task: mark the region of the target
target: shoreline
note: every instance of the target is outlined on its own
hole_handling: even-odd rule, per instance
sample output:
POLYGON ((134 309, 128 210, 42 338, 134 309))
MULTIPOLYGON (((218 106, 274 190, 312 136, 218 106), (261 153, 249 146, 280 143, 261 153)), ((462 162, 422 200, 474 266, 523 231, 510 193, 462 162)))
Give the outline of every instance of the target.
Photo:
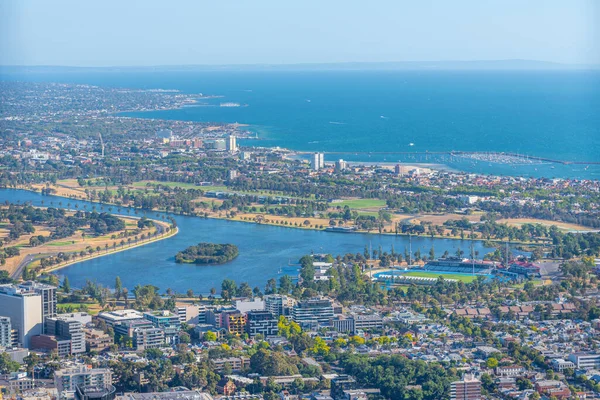
POLYGON ((45 269, 40 270, 40 275, 48 274, 78 263, 110 255, 129 250, 134 248, 143 246, 169 238, 179 233, 179 229, 180 228, 176 227, 168 232, 162 235, 127 247, 123 247, 119 249, 115 249, 104 253, 96 253, 92 255, 85 258, 67 262, 63 264, 59 264, 45 269))
MULTIPOLYGON (((413 235, 391 232, 384 232, 380 233, 376 231, 369 232, 360 230, 355 230, 352 234, 385 235, 389 235, 405 237, 411 236, 420 238, 441 239, 445 239, 463 241, 470 241, 472 240, 481 242, 488 241, 494 243, 498 243, 505 244, 506 242, 499 239, 492 239, 488 240, 483 238, 475 238, 475 239, 435 235, 413 235)), ((222 220, 235 222, 248 223, 259 225, 264 225, 276 227, 309 230, 322 232, 326 232, 325 228, 321 229, 317 228, 288 225, 283 225, 272 223, 261 223, 251 220, 246 220, 222 217, 210 215, 206 217, 198 215, 178 214, 171 213, 171 214, 199 218, 204 218, 222 220)), ((81 201, 109 206, 118 206, 113 203, 106 203, 83 199, 72 198, 58 195, 59 194, 50 194, 53 196, 65 199, 81 201)), ((532 245, 537 246, 544 244, 533 242, 527 242, 509 241, 510 244, 521 245, 532 245)), ((24 190, 40 194, 40 192, 34 188, 19 187, 12 190, 24 190)), ((166 210, 152 209, 147 211, 164 213, 169 214, 166 210)), ((139 210, 145 210, 141 208, 128 207, 124 207, 139 210)), ((340 234, 335 232, 329 232, 327 233, 340 234)), ((417 218, 415 216, 410 218, 417 218)))

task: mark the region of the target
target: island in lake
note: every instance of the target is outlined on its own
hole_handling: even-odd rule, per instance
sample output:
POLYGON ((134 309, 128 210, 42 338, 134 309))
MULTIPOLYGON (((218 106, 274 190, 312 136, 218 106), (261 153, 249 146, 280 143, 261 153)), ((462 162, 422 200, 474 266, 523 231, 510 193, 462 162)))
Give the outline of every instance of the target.
POLYGON ((230 244, 222 244, 206 243, 202 242, 195 246, 191 246, 184 250, 177 253, 174 260, 178 263, 190 263, 211 265, 218 264, 223 264, 233 260, 239 255, 239 251, 236 245, 230 244))

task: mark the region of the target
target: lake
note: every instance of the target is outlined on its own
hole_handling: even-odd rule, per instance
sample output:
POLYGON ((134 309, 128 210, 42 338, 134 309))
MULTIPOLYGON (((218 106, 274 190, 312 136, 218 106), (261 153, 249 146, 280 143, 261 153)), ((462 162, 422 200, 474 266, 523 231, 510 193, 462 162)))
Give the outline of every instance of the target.
MULTIPOLYGON (((114 286, 115 277, 120 276, 124 286, 131 290, 136 284, 154 284, 163 292, 168 288, 180 293, 192 288, 195 293, 208 294, 213 286, 219 293, 222 280, 228 278, 239 282, 248 282, 251 287, 259 286, 262 290, 269 278, 297 274, 297 267, 288 265, 296 263, 302 256, 312 252, 333 254, 362 253, 365 247, 371 245, 374 250, 380 246, 388 253, 393 245, 396 251, 403 253, 409 245, 409 238, 402 236, 371 234, 347 234, 291 228, 169 214, 152 211, 137 210, 139 216, 145 215, 158 220, 158 216, 173 216, 179 228, 179 233, 173 237, 125 251, 81 262, 57 271, 60 278, 68 276, 71 286, 82 287, 88 279, 110 287, 114 286), (200 242, 231 243, 238 246, 240 254, 236 259, 226 264, 217 266, 200 266, 175 263, 174 257, 177 252, 200 242)), ((69 202, 74 209, 76 203, 81 210, 86 205, 88 210, 107 211, 110 206, 115 214, 117 206, 75 200, 54 196, 47 196, 23 190, 0 189, 0 202, 29 203, 35 206, 45 206, 66 208, 69 202)), ((438 256, 447 250, 453 255, 459 247, 468 254, 471 243, 467 240, 435 239, 420 237, 412 237, 412 252, 420 249, 422 254, 428 254, 432 244, 438 256)), ((483 246, 482 242, 475 242, 474 249, 482 255, 494 250, 483 246)), ((128 215, 123 207, 121 214, 128 215)), ((136 215, 132 209, 129 215, 136 215)))

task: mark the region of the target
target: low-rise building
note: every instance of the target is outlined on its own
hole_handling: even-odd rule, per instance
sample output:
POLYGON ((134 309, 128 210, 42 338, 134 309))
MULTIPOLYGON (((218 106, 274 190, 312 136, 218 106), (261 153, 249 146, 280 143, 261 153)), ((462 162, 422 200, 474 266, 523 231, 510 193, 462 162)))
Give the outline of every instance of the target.
POLYGON ((126 309, 124 310, 116 310, 108 312, 102 312, 98 314, 98 319, 102 320, 109 326, 113 326, 119 323, 122 323, 134 320, 139 320, 144 318, 143 314, 135 310, 131 309, 126 309))
POLYGON ((113 337, 105 333, 101 330, 95 329, 84 329, 86 346, 86 351, 102 352, 108 349, 114 342, 113 337))
POLYGON ((600 354, 596 353, 574 353, 569 356, 569 360, 574 364, 577 369, 593 369, 600 368, 600 354))
POLYGON ((77 367, 59 370, 55 371, 54 376, 55 383, 58 393, 59 399, 70 399, 74 398, 77 386, 84 388, 87 387, 105 387, 112 384, 112 374, 110 369, 106 368, 92 368, 88 366, 82 365, 77 367))
POLYGON ((229 365, 230 369, 234 371, 238 371, 250 365, 250 359, 247 357, 229 357, 227 358, 220 358, 211 360, 214 366, 216 372, 220 372, 224 369, 225 365, 229 365))
POLYGON ((551 365, 554 370, 558 372, 562 372, 566 369, 573 369, 575 368, 575 364, 573 362, 565 360, 561 358, 556 358, 558 359, 554 359, 551 361, 551 365))
POLYGON ((521 366, 513 365, 509 365, 511 366, 499 366, 495 368, 495 374, 499 376, 506 377, 513 377, 520 376, 525 373, 525 368, 521 366))

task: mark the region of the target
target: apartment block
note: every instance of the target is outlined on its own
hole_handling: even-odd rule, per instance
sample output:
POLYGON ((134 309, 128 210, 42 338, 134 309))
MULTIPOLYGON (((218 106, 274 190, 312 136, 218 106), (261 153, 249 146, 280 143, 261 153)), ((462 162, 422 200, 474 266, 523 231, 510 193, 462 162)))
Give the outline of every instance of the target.
POLYGON ((11 319, 8 317, 0 317, 0 347, 6 347, 4 348, 12 347, 12 330, 11 319))
POLYGON ((55 385, 57 389, 59 399, 70 399, 74 398, 77 387, 85 388, 92 387, 106 387, 112 384, 112 377, 111 370, 107 368, 93 368, 83 365, 73 368, 63 369, 55 371, 54 376, 55 385))
POLYGON ((324 297, 317 297, 300 302, 292 308, 292 320, 301 325, 310 325, 325 326, 329 325, 331 319, 334 315, 332 300, 324 297))
POLYGON ((246 330, 248 334, 252 338, 259 334, 266 338, 272 336, 276 336, 278 332, 278 321, 270 312, 266 311, 251 311, 247 313, 247 323, 246 330))
POLYGON ((275 318, 277 318, 282 315, 286 316, 290 315, 292 309, 297 302, 292 298, 284 295, 272 294, 274 295, 266 295, 263 299, 265 303, 265 310, 270 312, 275 318))
POLYGON ((451 384, 451 391, 450 395, 451 400, 481 400, 481 382, 477 379, 475 379, 472 375, 466 374, 462 380, 453 382, 451 384))

